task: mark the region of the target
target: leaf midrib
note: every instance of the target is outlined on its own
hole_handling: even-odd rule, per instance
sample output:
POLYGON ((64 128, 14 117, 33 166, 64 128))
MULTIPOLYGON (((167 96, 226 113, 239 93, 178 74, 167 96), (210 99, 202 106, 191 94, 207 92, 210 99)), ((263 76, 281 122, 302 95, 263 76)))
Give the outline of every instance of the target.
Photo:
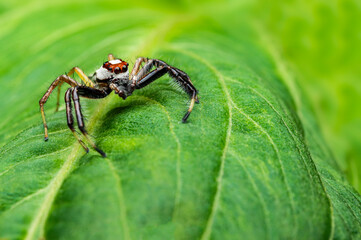
POLYGON ((36 216, 32 222, 28 231, 25 237, 25 240, 32 240, 36 232, 38 226, 44 224, 56 195, 66 177, 70 174, 74 167, 74 164, 77 158, 80 153, 80 145, 76 143, 72 145, 75 146, 74 147, 71 153, 56 176, 50 183, 47 188, 49 188, 49 192, 47 193, 41 206, 36 216))
POLYGON ((192 56, 202 62, 215 73, 220 83, 227 100, 228 112, 228 124, 226 133, 225 142, 222 152, 221 158, 221 162, 217 179, 217 184, 216 191, 212 205, 210 214, 207 221, 206 226, 202 235, 200 239, 205 240, 210 238, 214 221, 215 215, 218 208, 222 189, 222 182, 223 178, 225 161, 231 134, 232 130, 232 113, 231 98, 224 80, 222 75, 206 60, 192 53, 183 50, 181 52, 185 52, 187 55, 192 56))

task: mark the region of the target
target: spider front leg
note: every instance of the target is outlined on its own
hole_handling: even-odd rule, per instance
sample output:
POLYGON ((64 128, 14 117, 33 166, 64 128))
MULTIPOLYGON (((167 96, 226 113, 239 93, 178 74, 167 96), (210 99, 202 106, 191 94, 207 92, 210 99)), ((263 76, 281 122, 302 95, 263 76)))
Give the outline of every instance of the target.
POLYGON ((189 107, 187 112, 182 119, 183 124, 187 120, 193 109, 195 103, 199 103, 198 97, 197 95, 198 91, 194 86, 189 77, 186 73, 179 69, 171 66, 161 60, 155 59, 138 58, 135 65, 131 75, 131 80, 135 89, 140 89, 148 85, 165 74, 167 73, 173 80, 181 86, 186 93, 190 96, 191 100, 189 107), (144 66, 139 70, 139 68, 142 62, 146 62, 144 66), (154 66, 157 69, 150 71, 154 66))
MULTIPOLYGON (((73 67, 67 74, 69 77, 75 73, 76 73, 85 84, 86 86, 90 87, 94 87, 94 84, 89 78, 81 69, 77 67, 73 67)), ((55 112, 57 112, 59 108, 60 96, 61 89, 62 83, 60 83, 58 87, 57 101, 56 108, 55 112)))
POLYGON ((45 116, 44 105, 48 99, 53 90, 59 85, 61 85, 64 81, 73 87, 80 85, 75 80, 66 75, 61 75, 55 80, 53 82, 50 86, 46 92, 40 100, 39 103, 42 117, 44 128, 45 133, 44 134, 44 140, 47 141, 48 139, 48 128, 46 122, 45 116))
MULTIPOLYGON (((98 148, 95 144, 88 136, 88 134, 85 128, 85 126, 83 116, 81 109, 79 97, 80 96, 93 99, 97 99, 106 97, 109 93, 105 91, 89 87, 83 86, 77 86, 73 88, 69 88, 71 89, 72 99, 74 103, 74 106, 79 129, 94 149, 104 157, 106 157, 106 155, 102 150, 98 148)), ((79 142, 84 148, 87 152, 88 149, 78 137, 75 133, 74 129, 72 126, 73 123, 72 118, 71 107, 70 110, 67 109, 67 117, 68 121, 68 125, 71 130, 76 138, 77 138, 79 142), (71 118, 68 114, 69 111, 71 116, 71 118)), ((67 103, 67 95, 69 90, 68 90, 65 97, 65 99, 67 103)))

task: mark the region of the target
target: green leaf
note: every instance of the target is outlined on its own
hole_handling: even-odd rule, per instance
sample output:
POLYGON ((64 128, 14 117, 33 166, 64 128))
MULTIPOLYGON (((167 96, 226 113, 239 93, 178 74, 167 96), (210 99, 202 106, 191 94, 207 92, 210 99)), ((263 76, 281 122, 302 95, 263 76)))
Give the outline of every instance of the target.
POLYGON ((360 196, 344 179, 323 139, 308 102, 302 91, 290 87, 294 80, 277 53, 265 40, 265 33, 256 31, 249 23, 248 5, 229 2, 228 7, 216 1, 201 3, 193 6, 187 1, 177 1, 172 4, 162 1, 157 1, 161 8, 153 6, 146 8, 131 6, 124 8, 124 2, 108 2, 56 1, 51 3, 33 2, 29 5, 13 3, 1 16, 0 50, 6 58, 0 58, 1 74, 0 102, 6 103, 0 109, 2 118, 0 136, 0 239, 7 239, 218 239, 313 239, 357 239, 361 237, 361 211, 360 196), (38 102, 53 79, 76 65, 90 74, 104 61, 110 52, 132 63, 140 55, 164 60, 188 73, 199 91, 200 99, 186 125, 180 122, 186 108, 187 96, 169 83, 170 79, 164 77, 124 101, 115 95, 97 101, 81 99, 87 117, 86 126, 100 148, 107 152, 108 158, 102 158, 94 150, 87 155, 67 128, 64 107, 55 114, 55 96, 45 105, 50 134, 48 143, 43 141, 43 130, 38 102))

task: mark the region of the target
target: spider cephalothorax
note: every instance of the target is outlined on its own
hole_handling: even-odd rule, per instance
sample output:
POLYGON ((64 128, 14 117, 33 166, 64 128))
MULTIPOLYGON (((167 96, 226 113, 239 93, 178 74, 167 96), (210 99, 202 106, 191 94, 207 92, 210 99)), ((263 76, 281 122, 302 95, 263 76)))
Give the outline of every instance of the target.
POLYGON ((58 110, 59 104, 59 99, 60 87, 65 82, 72 86, 66 91, 65 96, 67 123, 70 129, 79 142, 88 153, 88 148, 77 134, 74 128, 74 121, 72 111, 72 101, 74 105, 76 116, 79 129, 94 149, 100 153, 104 157, 107 155, 95 145, 89 138, 84 124, 79 97, 95 99, 104 98, 113 91, 124 99, 131 95, 135 89, 141 89, 167 73, 174 81, 178 83, 191 98, 190 105, 187 112, 181 120, 185 122, 193 109, 194 103, 198 103, 197 91, 187 74, 179 69, 171 66, 161 60, 155 59, 150 59, 141 57, 137 59, 130 76, 128 68, 129 64, 121 59, 115 59, 110 53, 107 60, 93 75, 89 77, 83 73, 83 71, 77 67, 72 68, 67 75, 61 75, 54 81, 39 102, 45 131, 45 141, 48 140, 48 130, 45 118, 44 105, 53 90, 58 86, 58 95, 56 111, 58 110), (86 85, 80 84, 70 77, 75 71, 86 85))
POLYGON ((115 60, 110 60, 104 63, 103 66, 98 69, 91 78, 94 81, 98 83, 99 88, 103 88, 106 91, 108 87, 117 94, 124 99, 131 94, 134 89, 132 89, 131 83, 129 78, 128 63, 119 59, 113 59, 115 60))

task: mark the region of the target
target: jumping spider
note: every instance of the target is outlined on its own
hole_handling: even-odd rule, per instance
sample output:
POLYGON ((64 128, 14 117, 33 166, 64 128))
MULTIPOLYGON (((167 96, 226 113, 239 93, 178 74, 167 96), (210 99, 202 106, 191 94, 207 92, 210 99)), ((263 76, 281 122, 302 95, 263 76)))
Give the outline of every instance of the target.
POLYGON ((106 157, 105 153, 95 145, 93 141, 89 138, 85 127, 79 99, 81 97, 92 99, 98 99, 106 97, 113 91, 125 100, 129 96, 137 89, 141 89, 167 73, 177 83, 178 83, 191 98, 190 104, 187 112, 181 120, 185 123, 193 108, 194 104, 199 102, 197 95, 198 92, 192 83, 188 75, 180 69, 173 67, 161 60, 141 57, 137 59, 130 75, 128 69, 128 63, 120 59, 116 59, 112 54, 108 54, 108 59, 93 75, 88 77, 82 70, 77 67, 72 68, 67 75, 62 75, 55 79, 39 102, 43 122, 45 131, 45 141, 48 141, 48 129, 45 118, 44 105, 54 89, 58 86, 58 92, 56 110, 57 112, 59 105, 59 97, 61 86, 64 82, 72 86, 66 91, 65 96, 67 123, 73 134, 87 153, 89 149, 77 134, 74 128, 74 123, 72 111, 72 100, 75 108, 76 117, 79 129, 84 136, 94 149, 104 157, 106 157), (86 85, 80 84, 70 77, 76 73, 86 85))

